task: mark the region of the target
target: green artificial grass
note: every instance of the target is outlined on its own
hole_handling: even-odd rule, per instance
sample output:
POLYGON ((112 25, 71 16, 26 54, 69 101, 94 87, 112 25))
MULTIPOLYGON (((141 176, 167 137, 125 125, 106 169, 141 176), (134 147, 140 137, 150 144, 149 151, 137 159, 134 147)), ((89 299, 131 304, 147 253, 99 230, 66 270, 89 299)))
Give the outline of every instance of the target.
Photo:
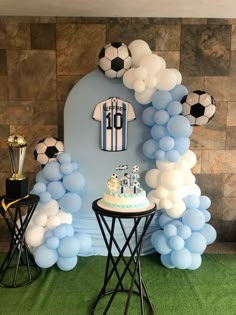
MULTIPOLYGON (((155 310, 155 314, 168 315, 199 315, 203 314, 210 315, 227 315, 236 314, 236 255, 224 255, 204 254, 202 257, 202 265, 198 270, 192 271, 188 270, 168 269, 162 266, 158 255, 153 255, 142 257, 141 262, 143 278, 147 289, 155 310)), ((75 315, 90 315, 92 306, 102 285, 106 257, 80 257, 77 265, 74 270, 67 272, 60 271, 56 266, 49 269, 43 270, 39 278, 29 285, 19 288, 0 288, 0 314, 9 315, 13 314, 26 315, 52 315, 56 314, 75 315)), ((118 295, 108 313, 112 315, 122 315, 124 311, 123 306, 126 300, 127 295, 122 293, 118 295)), ((131 301, 131 306, 128 314, 135 315, 140 314, 138 307, 139 300, 133 295, 131 301)), ((96 314, 102 314, 102 309, 105 298, 98 305, 96 314)), ((5 255, 0 254, 0 263, 5 255)))

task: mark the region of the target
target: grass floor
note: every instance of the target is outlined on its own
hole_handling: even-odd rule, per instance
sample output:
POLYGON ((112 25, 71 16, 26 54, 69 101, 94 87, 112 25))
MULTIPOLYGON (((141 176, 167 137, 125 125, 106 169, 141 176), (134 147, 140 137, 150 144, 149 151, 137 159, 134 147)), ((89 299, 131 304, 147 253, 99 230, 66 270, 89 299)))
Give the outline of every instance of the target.
MULTIPOLYGON (((236 255, 204 254, 201 267, 196 271, 174 269, 174 270, 167 269, 160 264, 159 255, 154 255, 146 256, 141 258, 142 271, 144 281, 155 310, 155 314, 168 315, 202 315, 236 315, 236 255)), ((94 257, 79 258, 78 264, 74 270, 67 272, 61 271, 55 267, 49 269, 43 270, 39 278, 29 285, 19 288, 0 288, 0 315, 27 315, 68 315, 88 315, 92 314, 92 306, 102 285, 106 257, 94 257)), ((123 307, 127 296, 119 293, 108 313, 111 315, 122 315, 124 312, 123 307)), ((128 315, 140 315, 138 299, 133 295, 131 300, 131 304, 128 315)), ((103 303, 106 299, 102 299, 97 308, 95 314, 102 314, 103 303)), ((0 262, 5 255, 0 254, 0 262)))

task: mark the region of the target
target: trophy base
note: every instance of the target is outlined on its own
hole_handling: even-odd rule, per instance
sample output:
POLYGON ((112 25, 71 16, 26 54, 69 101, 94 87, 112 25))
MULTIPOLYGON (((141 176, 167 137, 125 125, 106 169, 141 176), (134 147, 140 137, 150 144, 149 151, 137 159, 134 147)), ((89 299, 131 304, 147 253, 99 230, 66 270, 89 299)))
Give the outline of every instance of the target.
POLYGON ((6 180, 6 199, 13 200, 22 198, 28 195, 28 180, 27 178, 20 180, 13 180, 9 178, 7 179, 6 180))

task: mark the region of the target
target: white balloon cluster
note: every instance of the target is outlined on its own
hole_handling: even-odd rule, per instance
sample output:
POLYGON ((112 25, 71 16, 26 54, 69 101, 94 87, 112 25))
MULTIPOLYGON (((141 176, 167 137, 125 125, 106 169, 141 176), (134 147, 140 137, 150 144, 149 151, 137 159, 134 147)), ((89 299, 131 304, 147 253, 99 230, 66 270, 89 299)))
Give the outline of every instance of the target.
POLYGON ((132 41, 128 47, 131 53, 132 57, 132 67, 128 70, 127 70, 123 76, 123 83, 126 87, 135 91, 135 97, 137 101, 141 104, 145 105, 150 103, 153 95, 156 90, 169 90, 173 89, 176 85, 181 83, 182 79, 181 73, 176 69, 171 69, 166 68, 166 64, 165 60, 161 57, 153 53, 152 52, 148 44, 144 41, 139 39, 132 41))
POLYGON ((158 209, 163 209, 167 214, 173 218, 180 218, 184 212, 186 208, 185 204, 183 200, 187 195, 191 194, 199 196, 201 195, 201 190, 195 182, 195 177, 190 170, 195 166, 197 159, 195 153, 189 150, 175 163, 163 161, 156 160, 157 169, 151 169, 146 173, 145 180, 148 186, 153 189, 148 194, 149 199, 156 203, 158 209))

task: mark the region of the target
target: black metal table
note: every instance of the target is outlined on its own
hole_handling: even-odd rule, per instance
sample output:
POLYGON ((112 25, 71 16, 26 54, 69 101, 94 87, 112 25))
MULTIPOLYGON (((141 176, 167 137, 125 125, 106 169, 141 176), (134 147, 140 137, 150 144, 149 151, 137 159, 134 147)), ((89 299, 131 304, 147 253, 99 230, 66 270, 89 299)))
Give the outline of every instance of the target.
POLYGON ((0 287, 15 288, 29 284, 35 280, 41 273, 41 269, 37 265, 32 254, 25 241, 25 233, 30 220, 39 201, 39 197, 35 195, 29 195, 29 197, 12 204, 9 203, 9 207, 5 210, 2 205, 3 198, 7 206, 8 199, 5 201, 4 196, 0 197, 0 212, 8 227, 11 238, 8 251, 0 267, 0 287))
POLYGON ((132 294, 135 294, 139 296, 141 314, 144 314, 144 301, 148 306, 150 314, 154 314, 154 310, 143 281, 142 277, 140 261, 140 257, 143 239, 146 232, 153 218, 156 211, 156 206, 154 203, 141 211, 114 211, 106 209, 100 205, 100 199, 98 199, 93 202, 92 207, 96 215, 97 220, 104 240, 108 251, 103 285, 93 306, 93 314, 95 314, 96 308, 101 299, 108 296, 110 297, 102 314, 106 315, 117 293, 122 292, 126 292, 128 295, 123 314, 128 314, 128 311, 132 294), (120 226, 124 237, 124 243, 122 244, 115 239, 115 230, 116 226, 120 226), (134 223, 130 231, 126 232, 122 220, 126 219, 133 219, 134 223), (124 282, 125 277, 129 276, 130 280, 128 289, 124 282), (138 235, 138 228, 143 220, 144 222, 140 235, 138 235), (111 281, 112 277, 116 279, 116 283, 110 290, 111 281), (118 256, 114 256, 111 251, 115 248, 118 252, 118 256), (125 251, 129 252, 130 256, 124 257, 125 251), (112 219, 109 225, 107 218, 112 219), (133 245, 130 244, 133 239, 135 240, 133 245))

